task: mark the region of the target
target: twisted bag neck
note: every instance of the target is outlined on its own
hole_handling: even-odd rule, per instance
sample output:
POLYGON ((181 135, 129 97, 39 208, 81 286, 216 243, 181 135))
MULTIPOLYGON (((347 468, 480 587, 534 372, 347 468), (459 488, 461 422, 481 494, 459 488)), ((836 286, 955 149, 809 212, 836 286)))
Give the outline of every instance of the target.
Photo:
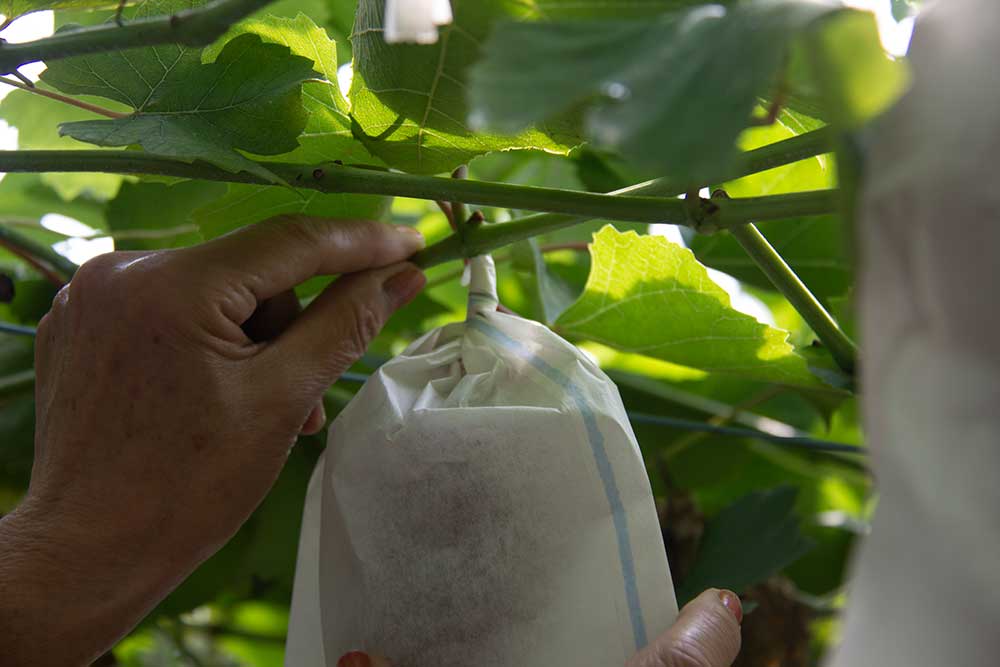
POLYGON ((499 302, 497 294, 495 263, 490 255, 482 255, 472 258, 469 263, 468 268, 470 278, 467 311, 467 321, 481 313, 493 312, 497 309, 499 302))

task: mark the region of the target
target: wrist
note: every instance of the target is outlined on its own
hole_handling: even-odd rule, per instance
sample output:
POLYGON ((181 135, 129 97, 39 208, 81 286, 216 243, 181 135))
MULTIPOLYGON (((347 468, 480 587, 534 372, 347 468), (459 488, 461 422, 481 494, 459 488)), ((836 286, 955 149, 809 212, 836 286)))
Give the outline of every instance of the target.
POLYGON ((175 582, 157 576, 150 564, 127 548, 116 548, 115 536, 76 521, 74 517, 28 497, 14 512, 0 520, 0 627, 5 628, 0 643, 0 652, 11 665, 87 665, 125 635, 156 603, 175 582))

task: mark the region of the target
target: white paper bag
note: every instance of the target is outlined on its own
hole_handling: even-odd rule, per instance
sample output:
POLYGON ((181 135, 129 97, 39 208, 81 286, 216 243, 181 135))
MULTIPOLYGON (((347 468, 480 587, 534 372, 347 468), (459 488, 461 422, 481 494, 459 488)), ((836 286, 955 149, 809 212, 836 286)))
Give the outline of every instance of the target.
POLYGON ((331 426, 328 447, 310 483, 303 522, 286 656, 287 667, 335 666, 340 656, 354 649, 385 656, 397 667, 617 667, 673 622, 677 608, 648 478, 617 389, 605 374, 576 348, 536 322, 496 312, 495 272, 491 258, 473 259, 468 319, 427 333, 375 373, 331 426))

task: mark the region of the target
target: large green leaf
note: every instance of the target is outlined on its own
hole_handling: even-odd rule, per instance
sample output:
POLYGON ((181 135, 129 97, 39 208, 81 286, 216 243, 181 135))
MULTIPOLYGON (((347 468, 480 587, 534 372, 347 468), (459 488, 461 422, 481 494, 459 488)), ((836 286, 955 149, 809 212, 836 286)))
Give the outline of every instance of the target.
POLYGON ((316 191, 240 184, 230 184, 225 196, 203 206, 194 212, 193 218, 206 238, 218 236, 237 228, 275 216, 285 214, 298 214, 310 216, 351 219, 382 219, 386 217, 392 199, 386 197, 363 195, 327 194, 316 191))
POLYGON ((125 183, 116 197, 109 202, 107 212, 108 226, 112 233, 132 233, 116 241, 115 248, 121 250, 143 250, 183 246, 198 242, 202 237, 192 226, 189 218, 196 208, 222 197, 226 192, 226 185, 222 183, 199 181, 183 181, 175 184, 168 184, 152 182, 125 183), (136 232, 150 232, 145 238, 136 232))
POLYGON ((683 603, 709 587, 724 588, 739 592, 768 578, 803 555, 812 547, 812 543, 801 534, 797 518, 793 512, 796 495, 795 487, 784 486, 765 492, 751 493, 724 510, 707 523, 695 563, 678 590, 678 600, 683 603))
MULTIPOLYGON (((23 149, 70 149, 90 147, 70 138, 59 135, 58 125, 65 122, 88 120, 99 118, 95 113, 23 90, 13 90, 0 103, 0 117, 18 130, 18 148, 23 149)), ((42 180, 53 188, 65 199, 73 199, 82 194, 101 199, 108 199, 116 193, 124 177, 116 174, 88 173, 42 173, 42 180)), ((104 102, 103 106, 120 112, 124 107, 115 103, 104 102)), ((45 83, 37 83, 38 88, 45 89, 45 83)))
MULTIPOLYGON (((521 293, 523 304, 530 309, 530 313, 518 311, 522 315, 529 315, 549 325, 553 324, 563 312, 575 302, 581 290, 550 269, 536 239, 530 239, 514 245, 511 249, 511 266, 516 282, 516 289, 521 293)), ((501 299, 508 303, 507 296, 502 291, 506 281, 501 280, 497 288, 501 290, 501 299)), ((502 277, 508 272, 504 271, 499 275, 502 277)))
POLYGON ((6 175, 0 183, 0 218, 18 218, 37 221, 47 214, 54 213, 70 217, 94 228, 100 229, 105 227, 104 210, 104 203, 81 195, 69 201, 63 199, 59 194, 43 181, 40 175, 13 173, 6 175))
POLYGON ((707 371, 735 373, 766 381, 816 386, 817 382, 802 359, 787 341, 788 333, 768 326, 732 308, 728 294, 710 279, 706 270, 689 250, 658 236, 640 236, 632 232, 620 233, 608 225, 595 235, 591 248, 592 264, 590 275, 583 296, 557 320, 557 326, 563 333, 593 340, 627 352, 635 352, 707 371))
POLYGON ((326 0, 329 14, 324 24, 329 34, 336 40, 338 61, 342 63, 350 62, 352 58, 350 36, 353 30, 355 16, 357 9, 357 0, 326 0))
POLYGON ((856 128, 886 110, 904 93, 910 82, 909 70, 898 61, 888 57, 881 44, 878 27, 871 15, 857 12, 838 12, 823 23, 822 29, 813 30, 809 43, 799 45, 810 65, 810 71, 827 118, 833 123, 846 128, 856 128))
MULTIPOLYGON (((323 81, 308 81, 302 87, 302 103, 309 116, 305 129, 299 138, 299 147, 277 159, 284 161, 309 163, 338 160, 348 163, 382 164, 369 154, 364 145, 353 137, 348 103, 339 86, 336 43, 306 14, 299 14, 294 19, 266 16, 248 19, 235 26, 229 33, 233 37, 247 33, 257 35, 266 42, 284 45, 295 55, 311 60, 315 71, 322 76, 323 81)), ((219 47, 211 47, 205 51, 210 57, 219 47)))
MULTIPOLYGON (((278 179, 271 172, 245 157, 240 151, 270 156, 294 150, 308 116, 301 103, 301 83, 314 75, 311 60, 291 54, 287 47, 264 43, 258 36, 247 34, 228 41, 214 62, 202 63, 200 50, 172 45, 97 54, 53 62, 42 80, 68 93, 97 95, 129 105, 136 113, 121 119, 74 122, 62 125, 61 132, 80 140, 107 146, 142 145, 147 151, 188 160, 200 159, 231 171, 247 171, 277 183, 278 179)), ((153 11, 146 2, 141 11, 153 11)))
POLYGON ((479 58, 481 45, 494 23, 501 19, 538 17, 533 4, 514 0, 453 0, 454 23, 441 28, 439 41, 433 45, 386 44, 383 37, 384 0, 360 0, 353 38, 354 76, 350 96, 357 132, 371 152, 391 166, 415 173, 435 173, 449 171, 477 155, 499 150, 535 148, 563 154, 580 141, 573 125, 564 119, 556 119, 537 130, 526 130, 514 136, 474 133, 467 124, 466 75, 468 66, 479 58))
MULTIPOLYGON (((834 45, 818 27, 820 20, 837 13, 852 13, 873 26, 873 17, 843 9, 839 3, 804 0, 752 0, 727 7, 708 5, 640 20, 560 21, 545 23, 506 23, 496 29, 484 48, 484 59, 472 68, 470 96, 474 118, 485 126, 512 131, 584 104, 587 134, 597 144, 616 149, 639 164, 683 180, 702 180, 728 165, 736 157, 735 139, 748 124, 759 97, 774 94, 794 40, 810 38, 809 47, 820 49, 834 45)), ((840 102, 838 92, 869 80, 866 67, 887 61, 876 40, 869 33, 853 43, 859 57, 846 65, 834 90, 824 97, 840 102)))
MULTIPOLYGON (((201 50, 183 45, 164 44, 150 47, 105 52, 51 61, 41 77, 42 81, 68 94, 87 94, 113 100, 142 112, 161 90, 183 84, 189 73, 198 69, 201 63, 201 50)), ((142 19, 196 6, 201 3, 191 0, 145 0, 132 9, 126 10, 126 18, 142 19)), ((65 25, 59 32, 75 29, 75 25, 65 25)))

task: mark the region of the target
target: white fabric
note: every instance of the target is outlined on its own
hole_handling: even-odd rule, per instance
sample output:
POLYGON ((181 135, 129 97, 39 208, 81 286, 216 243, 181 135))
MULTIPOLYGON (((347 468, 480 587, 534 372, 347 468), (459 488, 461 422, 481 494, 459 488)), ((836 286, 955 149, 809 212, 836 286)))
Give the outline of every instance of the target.
POLYGON ((286 660, 288 667, 333 666, 343 653, 358 649, 385 656, 401 667, 606 667, 620 665, 674 621, 677 609, 649 483, 637 445, 617 391, 606 375, 575 348, 538 323, 496 312, 495 276, 490 258, 476 258, 471 267, 469 319, 428 333, 375 373, 331 427, 328 448, 310 486, 303 525, 286 660))
POLYGON ((874 129, 859 233, 864 254, 862 293, 865 411, 880 496, 871 536, 861 550, 853 578, 841 648, 829 667, 984 667, 1000 664, 1000 470, 1000 353, 996 344, 1000 321, 995 290, 1000 277, 996 255, 1000 244, 1000 93, 998 83, 1000 4, 995 0, 945 0, 919 18, 911 52, 915 86, 905 100, 874 129))
POLYGON ((409 42, 428 44, 438 42, 438 27, 452 22, 452 10, 449 0, 386 0, 384 23, 384 38, 387 43, 409 42))

